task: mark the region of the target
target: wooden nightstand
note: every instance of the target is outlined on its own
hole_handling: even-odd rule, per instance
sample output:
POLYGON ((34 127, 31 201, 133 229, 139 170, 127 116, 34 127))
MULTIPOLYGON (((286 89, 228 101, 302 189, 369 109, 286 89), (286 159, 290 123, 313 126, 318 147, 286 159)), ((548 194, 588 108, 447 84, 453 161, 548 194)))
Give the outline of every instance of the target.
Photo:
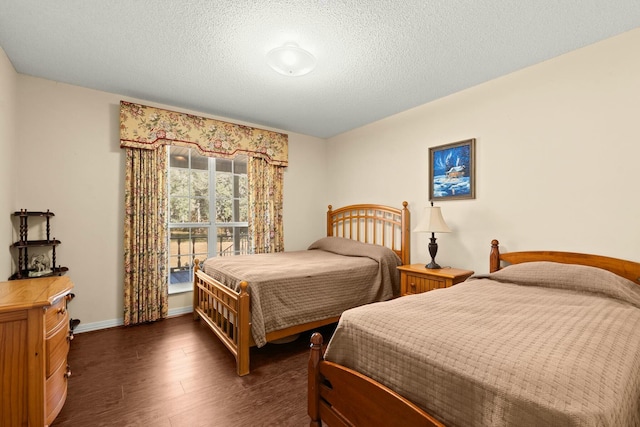
POLYGON ((432 269, 427 269, 424 264, 412 264, 398 267, 401 275, 401 296, 415 294, 429 291, 434 289, 441 288, 450 287, 465 280, 473 274, 473 271, 452 268, 432 269))

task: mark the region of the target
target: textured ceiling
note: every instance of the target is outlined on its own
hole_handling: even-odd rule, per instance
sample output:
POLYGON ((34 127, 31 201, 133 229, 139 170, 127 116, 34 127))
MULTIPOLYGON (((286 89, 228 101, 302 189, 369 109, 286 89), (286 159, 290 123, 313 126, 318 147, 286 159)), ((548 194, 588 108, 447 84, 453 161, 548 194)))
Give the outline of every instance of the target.
POLYGON ((326 138, 640 26, 640 0, 308 0, 234 0, 230 1, 196 0, 0 0, 0 43, 17 72, 251 123, 326 138), (287 41, 294 41, 317 56, 318 67, 305 77, 280 76, 266 65, 265 53, 287 41))

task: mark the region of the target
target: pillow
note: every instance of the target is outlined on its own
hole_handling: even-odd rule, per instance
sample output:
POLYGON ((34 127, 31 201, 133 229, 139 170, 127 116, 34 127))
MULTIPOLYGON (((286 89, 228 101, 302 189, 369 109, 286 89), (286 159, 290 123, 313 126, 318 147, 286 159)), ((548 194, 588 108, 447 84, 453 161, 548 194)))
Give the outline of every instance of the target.
POLYGON ((379 262, 384 259, 397 265, 402 265, 401 260, 393 250, 384 246, 371 244, 345 238, 332 236, 322 238, 312 243, 308 248, 308 250, 318 249, 346 256, 355 256, 368 257, 379 262))
POLYGON ((530 262, 510 265, 498 271, 485 276, 490 279, 502 282, 514 283, 519 285, 536 286, 577 291, 577 292, 593 294, 624 301, 640 308, 640 286, 629 280, 606 270, 589 266, 542 261, 540 262, 530 262))

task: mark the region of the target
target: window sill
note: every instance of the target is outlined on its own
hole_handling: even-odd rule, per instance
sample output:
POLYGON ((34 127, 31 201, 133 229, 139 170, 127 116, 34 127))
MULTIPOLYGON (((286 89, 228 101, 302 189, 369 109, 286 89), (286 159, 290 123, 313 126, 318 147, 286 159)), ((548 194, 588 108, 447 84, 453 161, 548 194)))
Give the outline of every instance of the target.
POLYGON ((193 292, 193 283, 187 282, 185 283, 179 283, 169 284, 168 289, 168 294, 171 295, 189 292, 193 292))

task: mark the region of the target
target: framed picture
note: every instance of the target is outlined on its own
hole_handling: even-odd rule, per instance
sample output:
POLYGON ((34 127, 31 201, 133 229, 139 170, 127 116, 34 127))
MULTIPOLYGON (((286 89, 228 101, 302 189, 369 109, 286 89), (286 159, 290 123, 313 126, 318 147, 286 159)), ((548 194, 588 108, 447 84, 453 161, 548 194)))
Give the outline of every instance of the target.
POLYGON ((444 145, 429 148, 429 200, 468 199, 475 199, 475 138, 444 145))

